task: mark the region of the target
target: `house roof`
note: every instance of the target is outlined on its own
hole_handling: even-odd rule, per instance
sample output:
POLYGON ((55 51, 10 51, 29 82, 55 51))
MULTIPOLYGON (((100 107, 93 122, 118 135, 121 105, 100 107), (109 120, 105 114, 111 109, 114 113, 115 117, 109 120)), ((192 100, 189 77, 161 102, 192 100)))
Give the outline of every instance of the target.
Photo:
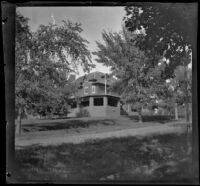
MULTIPOLYGON (((92 84, 103 84, 104 86, 105 82, 105 73, 104 73, 97 71, 95 72, 93 72, 86 75, 82 76, 75 80, 75 83, 78 85, 82 85, 80 84, 88 81, 92 82, 92 84)), ((106 84, 108 85, 110 85, 115 81, 117 80, 111 76, 107 74, 106 77, 106 84)))

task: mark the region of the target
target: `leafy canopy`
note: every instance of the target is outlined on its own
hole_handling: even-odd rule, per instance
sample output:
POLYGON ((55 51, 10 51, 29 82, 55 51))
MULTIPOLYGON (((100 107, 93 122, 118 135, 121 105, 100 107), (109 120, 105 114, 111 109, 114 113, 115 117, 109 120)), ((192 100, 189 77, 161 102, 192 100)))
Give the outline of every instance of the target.
POLYGON ((137 45, 141 49, 147 51, 153 51, 169 60, 169 63, 166 63, 166 67, 165 74, 170 78, 173 76, 174 70, 177 66, 182 65, 187 65, 182 63, 182 58, 189 53, 191 53, 193 39, 193 35, 195 35, 195 29, 197 17, 197 9, 195 3, 150 3, 144 2, 146 3, 134 3, 133 6, 129 6, 125 7, 126 12, 126 16, 124 17, 125 25, 128 30, 132 32, 140 31, 143 38, 137 41, 137 45))
POLYGON ((159 66, 154 64, 155 60, 162 62, 162 57, 154 55, 152 59, 148 56, 136 46, 136 42, 138 38, 138 35, 130 32, 123 28, 121 33, 110 33, 103 32, 102 35, 104 42, 103 44, 98 42, 97 41, 98 51, 93 53, 98 56, 97 61, 103 63, 104 65, 111 66, 111 69, 114 75, 118 76, 118 81, 112 86, 113 90, 118 91, 122 95, 122 99, 126 102, 131 103, 138 109, 145 106, 152 101, 155 101, 155 98, 149 96, 155 94, 155 85, 162 84, 159 82, 164 81, 160 77, 162 74, 164 67, 164 62, 159 66))
POLYGON ((28 111, 40 113, 44 115, 48 113, 55 113, 67 111, 67 103, 68 95, 65 90, 66 85, 69 84, 68 77, 71 72, 77 72, 77 66, 81 65, 84 71, 89 71, 93 66, 91 59, 91 55, 87 47, 88 41, 82 38, 80 34, 82 31, 81 25, 77 23, 73 23, 69 21, 63 21, 63 25, 54 25, 50 23, 47 25, 40 25, 36 32, 31 32, 28 23, 28 18, 23 17, 18 11, 16 18, 16 108, 22 108, 26 107, 28 111))

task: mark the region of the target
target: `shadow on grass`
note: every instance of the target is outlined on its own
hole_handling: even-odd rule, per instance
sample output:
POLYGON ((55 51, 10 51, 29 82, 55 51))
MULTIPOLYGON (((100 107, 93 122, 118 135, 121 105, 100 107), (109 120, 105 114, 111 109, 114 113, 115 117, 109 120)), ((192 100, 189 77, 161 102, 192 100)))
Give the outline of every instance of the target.
POLYGON ((25 181, 28 180, 47 180, 51 181, 60 180, 67 181, 71 180, 92 181, 104 181, 113 180, 138 181, 142 182, 146 181, 150 182, 158 181, 163 182, 168 181, 185 182, 190 180, 192 176, 191 157, 187 153, 187 140, 185 134, 166 134, 168 135, 163 135, 141 138, 134 137, 118 138, 114 138, 99 140, 91 140, 81 144, 63 144, 55 146, 49 146, 45 147, 39 146, 30 146, 16 151, 16 157, 17 161, 20 166, 20 173, 19 180, 25 181))
POLYGON ((22 126, 22 130, 25 132, 36 131, 40 131, 57 130, 65 129, 78 128, 89 128, 90 126, 105 125, 115 125, 115 122, 113 120, 109 119, 106 119, 102 120, 83 120, 70 120, 65 122, 67 123, 59 122, 48 123, 50 122, 43 123, 39 123, 35 124, 36 123, 30 124, 25 124, 22 126))
MULTIPOLYGON (((168 115, 152 115, 154 116, 148 115, 143 115, 142 118, 143 122, 157 122, 163 124, 170 121, 174 120, 174 116, 168 115)), ((125 116, 132 120, 137 121, 135 122, 139 121, 139 119, 138 115, 133 115, 135 116, 125 116)))

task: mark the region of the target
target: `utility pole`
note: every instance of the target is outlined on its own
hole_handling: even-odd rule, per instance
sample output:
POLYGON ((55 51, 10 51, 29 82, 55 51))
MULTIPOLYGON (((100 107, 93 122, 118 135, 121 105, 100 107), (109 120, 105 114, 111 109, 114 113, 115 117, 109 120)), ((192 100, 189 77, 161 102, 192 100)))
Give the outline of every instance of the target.
POLYGON ((186 79, 185 80, 184 84, 185 88, 184 86, 186 99, 185 103, 185 107, 186 113, 185 112, 186 116, 186 122, 189 123, 189 102, 188 95, 189 97, 188 92, 188 80, 187 69, 188 71, 186 64, 187 64, 186 61, 188 59, 184 58, 183 59, 184 71, 184 75, 186 79))
POLYGON ((107 86, 106 82, 107 84, 106 73, 105 74, 105 93, 106 95, 107 93, 107 87, 106 86, 107 86))

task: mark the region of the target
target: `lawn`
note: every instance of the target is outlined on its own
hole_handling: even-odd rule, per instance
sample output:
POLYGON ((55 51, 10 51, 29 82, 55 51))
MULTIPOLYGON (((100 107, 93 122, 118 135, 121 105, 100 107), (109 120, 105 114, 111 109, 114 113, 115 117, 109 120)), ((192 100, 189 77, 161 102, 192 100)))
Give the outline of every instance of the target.
POLYGON ((22 125, 22 133, 26 133, 40 131, 48 131, 61 130, 65 129, 69 131, 69 130, 74 129, 81 129, 95 128, 99 129, 100 128, 104 128, 107 130, 115 128, 121 129, 130 128, 134 127, 135 128, 139 127, 152 126, 168 123, 172 121, 170 116, 143 116, 144 118, 143 117, 144 122, 142 123, 138 123, 137 118, 137 116, 128 116, 130 117, 126 117, 106 118, 108 117, 102 118, 82 118, 66 119, 46 120, 23 120, 22 125))
POLYGON ((25 132, 42 131, 59 130, 66 129, 83 128, 87 128, 101 124, 102 125, 113 125, 115 124, 113 120, 109 119, 93 120, 77 119, 65 119, 61 120, 61 119, 59 120, 47 120, 25 121, 22 126, 22 131, 25 132))
POLYGON ((16 159, 19 167, 18 172, 19 174, 17 179, 22 182, 27 181, 35 182, 36 181, 45 181, 46 183, 58 181, 64 182, 69 181, 122 181, 145 182, 189 182, 192 175, 191 156, 187 152, 187 141, 192 139, 190 135, 188 139, 184 134, 165 134, 167 135, 162 135, 143 137, 110 138, 101 140, 92 140, 79 144, 63 144, 56 146, 48 146, 44 147, 40 146, 30 146, 16 151, 16 159))

